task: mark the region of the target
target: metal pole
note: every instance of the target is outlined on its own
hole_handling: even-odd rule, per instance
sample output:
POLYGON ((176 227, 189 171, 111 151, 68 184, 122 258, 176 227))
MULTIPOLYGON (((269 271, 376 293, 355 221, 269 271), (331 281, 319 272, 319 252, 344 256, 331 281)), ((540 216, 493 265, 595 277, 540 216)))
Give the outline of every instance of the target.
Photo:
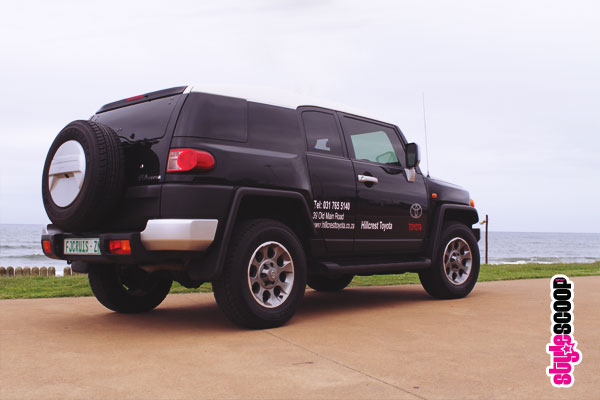
POLYGON ((486 222, 485 224, 486 228, 485 235, 485 264, 488 264, 488 232, 489 218, 487 214, 486 215, 486 222))

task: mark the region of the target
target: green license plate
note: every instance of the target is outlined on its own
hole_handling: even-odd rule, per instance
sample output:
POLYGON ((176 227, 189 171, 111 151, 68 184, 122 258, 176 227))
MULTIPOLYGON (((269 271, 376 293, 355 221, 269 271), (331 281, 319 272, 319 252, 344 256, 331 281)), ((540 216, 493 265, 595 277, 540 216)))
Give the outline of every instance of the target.
POLYGON ((99 238, 79 238, 75 239, 64 239, 64 255, 100 255, 99 238))

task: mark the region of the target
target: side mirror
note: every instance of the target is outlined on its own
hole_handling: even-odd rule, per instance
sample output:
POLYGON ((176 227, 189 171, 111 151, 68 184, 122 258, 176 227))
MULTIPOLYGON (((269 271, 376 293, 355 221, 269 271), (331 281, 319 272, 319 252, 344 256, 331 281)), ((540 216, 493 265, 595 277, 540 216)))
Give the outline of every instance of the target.
POLYGON ((406 162, 405 164, 407 169, 413 168, 418 166, 420 162, 420 157, 418 145, 415 143, 409 143, 406 147, 406 162))

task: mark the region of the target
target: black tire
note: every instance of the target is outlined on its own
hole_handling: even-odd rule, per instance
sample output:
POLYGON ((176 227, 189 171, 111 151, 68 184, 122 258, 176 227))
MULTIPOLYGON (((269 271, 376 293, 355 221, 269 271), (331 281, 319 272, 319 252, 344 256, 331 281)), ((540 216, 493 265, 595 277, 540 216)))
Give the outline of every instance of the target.
MULTIPOLYGON (((304 294, 306 283, 306 259, 303 248, 294 232, 287 226, 277 221, 264 219, 257 219, 244 222, 237 226, 229 246, 223 272, 220 278, 213 283, 214 295, 218 305, 228 318, 239 326, 255 329, 270 328, 284 325, 293 315, 304 294), (291 288, 286 292, 280 290, 278 295, 275 282, 274 297, 267 296, 268 300, 276 300, 270 309, 258 299, 259 294, 269 291, 256 282, 252 283, 251 280, 261 276, 268 276, 261 272, 268 259, 258 261, 259 249, 267 248, 267 252, 271 251, 269 247, 269 243, 283 246, 283 250, 287 251, 293 267, 292 279, 289 284, 291 288), (277 306, 277 296, 282 296, 282 292, 287 297, 277 306), (253 263, 261 265, 255 268, 253 263)), ((276 266, 271 263, 276 282, 282 277, 277 275, 280 267, 278 261, 276 266)), ((286 273, 284 280, 290 279, 286 273)))
POLYGON ((355 275, 350 274, 348 275, 344 275, 333 277, 329 277, 321 275, 309 275, 307 281, 308 286, 317 291, 326 292, 330 292, 341 291, 350 284, 355 275))
POLYGON ((480 259, 479 248, 475 237, 471 230, 464 224, 453 222, 445 225, 440 238, 440 245, 434 252, 431 269, 418 273, 420 280, 425 290, 433 297, 443 299, 452 299, 466 297, 473 289, 477 280, 480 268, 480 259), (464 244, 465 242, 471 255, 470 270, 467 274, 462 274, 459 269, 459 265, 467 266, 469 257, 464 252, 467 248, 464 244), (456 261, 449 261, 449 269, 444 263, 451 259, 456 261), (461 278, 465 280, 460 282, 461 278))
POLYGON ((90 286, 97 300, 108 309, 121 313, 139 313, 149 311, 158 306, 165 298, 169 292, 172 284, 172 280, 159 278, 155 275, 150 274, 134 266, 128 266, 113 264, 97 264, 89 266, 88 275, 90 286))
POLYGON ((52 223, 67 231, 82 231, 94 229, 102 222, 115 207, 122 196, 124 183, 124 159, 122 146, 116 133, 108 126, 90 121, 79 120, 70 123, 58 134, 50 148, 44 166, 42 184, 42 196, 45 209, 52 223), (52 196, 49 186, 49 169, 56 152, 67 141, 77 141, 83 149, 85 156, 85 170, 83 183, 76 198, 68 205, 61 206, 57 205, 52 196))

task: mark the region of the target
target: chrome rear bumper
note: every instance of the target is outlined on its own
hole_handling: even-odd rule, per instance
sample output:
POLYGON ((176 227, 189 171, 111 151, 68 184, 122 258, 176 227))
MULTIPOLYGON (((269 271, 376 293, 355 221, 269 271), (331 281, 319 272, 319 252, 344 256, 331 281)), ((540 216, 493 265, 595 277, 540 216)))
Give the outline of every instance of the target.
POLYGON ((165 250, 196 251, 202 251, 207 249, 214 240, 218 224, 218 220, 214 219, 154 219, 148 221, 146 227, 140 234, 140 238, 144 248, 150 251, 165 250))

